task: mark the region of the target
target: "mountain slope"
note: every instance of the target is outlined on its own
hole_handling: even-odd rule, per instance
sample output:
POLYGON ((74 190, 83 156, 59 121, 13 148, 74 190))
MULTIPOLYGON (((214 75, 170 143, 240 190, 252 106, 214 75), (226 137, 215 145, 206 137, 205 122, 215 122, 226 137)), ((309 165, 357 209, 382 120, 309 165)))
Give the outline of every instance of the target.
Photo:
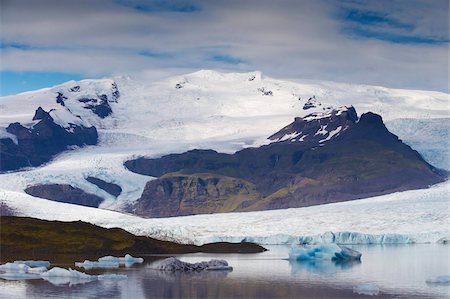
POLYGON ((162 177, 147 184, 141 197, 130 211, 147 217, 162 217, 215 212, 248 211, 300 207, 367 197, 399 191, 422 188, 443 181, 446 176, 424 161, 420 155, 402 142, 386 129, 380 116, 372 113, 364 113, 359 120, 353 107, 345 107, 325 113, 314 113, 302 118, 296 118, 294 122, 271 136, 272 143, 258 148, 248 148, 231 155, 218 153, 214 151, 190 151, 182 154, 168 155, 158 159, 148 159, 142 158, 125 162, 127 169, 146 175, 162 177), (226 175, 228 184, 222 183, 226 175))
MULTIPOLYGON (((257 146, 270 142, 267 138, 291 121, 295 117, 302 117, 312 113, 330 111, 330 106, 352 105, 361 113, 372 111, 381 115, 387 121, 406 117, 420 119, 426 122, 430 118, 448 117, 448 94, 430 91, 402 90, 371 86, 312 81, 291 82, 265 77, 260 72, 242 73, 223 73, 212 71, 201 71, 151 82, 143 78, 117 77, 110 79, 73 81, 51 88, 0 98, 0 139, 6 138, 9 142, 14 142, 16 136, 5 131, 9 124, 18 122, 28 129, 39 106, 46 111, 55 110, 51 114, 57 124, 65 128, 70 123, 79 122, 87 127, 94 126, 98 133, 98 145, 80 148, 76 147, 55 156, 43 166, 19 172, 0 174, 0 190, 19 192, 28 199, 24 191, 29 185, 46 184, 67 184, 106 199, 99 206, 103 208, 122 210, 131 205, 142 195, 145 186, 151 177, 130 172, 122 165, 125 161, 144 155, 151 158, 156 158, 169 153, 179 153, 196 148, 211 149, 226 153, 233 153, 249 146, 257 146), (118 186, 123 190, 117 197, 86 180, 90 176, 118 186), (91 107, 96 103, 102 107, 105 94, 111 112, 107 109, 91 107)), ((433 153, 439 154, 440 150, 436 148, 433 153)))

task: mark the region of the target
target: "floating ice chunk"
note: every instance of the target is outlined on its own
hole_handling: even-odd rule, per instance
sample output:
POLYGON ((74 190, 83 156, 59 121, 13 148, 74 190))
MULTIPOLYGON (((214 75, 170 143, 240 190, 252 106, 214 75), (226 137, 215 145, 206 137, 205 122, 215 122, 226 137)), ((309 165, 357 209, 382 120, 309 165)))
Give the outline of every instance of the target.
POLYGON ((68 270, 63 268, 55 267, 50 270, 41 274, 41 277, 46 280, 53 284, 57 285, 66 284, 72 285, 89 282, 96 279, 96 276, 89 275, 69 268, 68 270))
POLYGON ((77 267, 81 267, 86 269, 103 268, 110 269, 119 268, 119 262, 117 261, 92 261, 86 260, 83 262, 75 262, 75 266, 77 267))
POLYGON ((15 280, 34 279, 39 279, 41 278, 39 274, 26 273, 20 272, 6 272, 0 274, 0 278, 8 280, 15 280))
POLYGON ((222 270, 231 271, 233 268, 229 266, 227 261, 223 260, 215 260, 205 261, 197 263, 190 263, 181 261, 173 257, 171 257, 158 262, 154 265, 154 269, 165 271, 192 271, 215 270, 222 270))
POLYGON ((27 272, 27 273, 34 274, 40 274, 48 271, 48 269, 46 267, 42 266, 38 267, 30 267, 27 272))
POLYGON ((67 269, 56 267, 54 267, 48 271, 40 274, 43 277, 66 277, 80 279, 85 279, 89 280, 95 278, 95 276, 93 276, 74 270, 70 269, 72 268, 67 269))
POLYGON ((123 280, 128 278, 127 275, 121 274, 102 274, 97 276, 98 280, 123 280))
POLYGON ((24 264, 22 264, 7 262, 9 263, 7 263, 0 265, 0 270, 6 272, 27 273, 28 271, 28 270, 30 267, 24 264))
POLYGON ((363 295, 375 296, 379 294, 379 288, 376 284, 372 283, 363 283, 365 284, 358 285, 354 287, 353 288, 353 292, 358 294, 363 295))
POLYGON ((311 260, 326 260, 341 261, 360 260, 361 256, 359 252, 344 246, 342 246, 335 244, 321 244, 321 245, 294 247, 293 247, 289 253, 289 259, 292 260, 302 261, 311 260))
POLYGON ((50 263, 49 261, 37 260, 18 260, 13 262, 16 264, 24 264, 30 267, 46 267, 46 268, 50 267, 50 263))
POLYGON ((116 262, 120 263, 120 259, 119 257, 109 256, 105 256, 98 259, 99 262, 116 262))
POLYGON ((125 259, 125 263, 143 263, 144 259, 142 258, 137 258, 130 256, 132 255, 126 254, 124 258, 125 259))
POLYGON ((450 275, 440 275, 442 276, 437 276, 428 278, 426 281, 426 283, 437 284, 450 284, 450 275))
POLYGON ((122 265, 124 264, 126 265, 130 265, 136 263, 143 263, 145 259, 141 258, 137 258, 132 256, 128 254, 126 254, 125 257, 120 257, 108 256, 102 257, 97 260, 100 262, 116 262, 122 265))

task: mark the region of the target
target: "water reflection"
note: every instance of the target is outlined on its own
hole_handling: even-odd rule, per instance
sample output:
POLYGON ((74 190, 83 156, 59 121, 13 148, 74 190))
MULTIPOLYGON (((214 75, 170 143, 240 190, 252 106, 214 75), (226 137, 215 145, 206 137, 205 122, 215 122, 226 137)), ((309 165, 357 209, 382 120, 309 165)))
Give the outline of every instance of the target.
POLYGON ((164 280, 164 281, 173 283, 179 281, 187 279, 195 281, 196 280, 213 280, 222 279, 226 278, 231 271, 202 271, 180 272, 162 271, 150 268, 146 270, 148 275, 157 278, 164 280))
POLYGON ((304 260, 306 261, 289 260, 290 265, 292 274, 300 274, 306 272, 310 272, 318 274, 334 274, 341 271, 347 270, 353 267, 361 265, 361 260, 341 261, 319 260, 304 260))

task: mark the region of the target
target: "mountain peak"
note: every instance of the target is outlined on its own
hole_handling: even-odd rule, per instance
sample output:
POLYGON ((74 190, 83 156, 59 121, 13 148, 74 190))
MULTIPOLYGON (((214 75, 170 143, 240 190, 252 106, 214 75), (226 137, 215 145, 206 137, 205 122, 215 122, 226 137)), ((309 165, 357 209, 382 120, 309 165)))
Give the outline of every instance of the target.
POLYGON ((317 144, 323 144, 333 138, 338 136, 356 123, 358 119, 356 111, 353 106, 343 106, 323 112, 315 112, 303 117, 296 117, 293 123, 290 124, 268 138, 270 140, 276 142, 311 142, 317 144))

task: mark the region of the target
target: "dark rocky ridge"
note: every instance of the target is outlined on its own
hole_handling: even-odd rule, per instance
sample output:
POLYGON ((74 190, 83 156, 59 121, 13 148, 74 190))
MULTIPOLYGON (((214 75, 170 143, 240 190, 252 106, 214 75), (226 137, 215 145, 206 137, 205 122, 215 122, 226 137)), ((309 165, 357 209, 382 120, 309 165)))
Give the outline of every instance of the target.
POLYGON ((101 189, 114 196, 117 197, 121 194, 122 190, 122 189, 119 185, 112 183, 107 182, 98 178, 89 176, 89 177, 86 178, 87 181, 95 185, 101 189))
POLYGON ((48 221, 25 217, 1 217, 0 236, 0 251, 3 255, 20 254, 26 259, 30 259, 35 254, 85 254, 103 256, 101 255, 148 254, 169 254, 203 252, 210 253, 256 253, 265 251, 266 249, 254 243, 212 243, 201 246, 182 244, 145 237, 136 236, 120 228, 114 228, 108 229, 80 221, 72 222, 48 221))
POLYGON ((319 142, 329 135, 308 137, 303 141, 290 139, 272 143, 258 148, 248 148, 232 154, 224 154, 209 150, 194 150, 179 154, 172 154, 156 159, 141 158, 125 162, 125 166, 132 171, 161 178, 148 182, 141 197, 131 211, 143 216, 160 217, 202 213, 262 210, 307 206, 356 199, 412 189, 424 188, 444 180, 446 175, 424 161, 420 155, 387 130, 380 116, 372 113, 363 114, 359 121, 353 108, 339 114, 335 111, 323 118, 319 118, 315 115, 298 119, 269 138, 276 140, 287 134, 304 131, 310 134, 322 129, 326 124, 330 131, 342 126, 341 132, 325 142, 319 142), (217 192, 223 197, 212 196, 210 191, 218 186, 210 182, 224 176, 241 180, 242 187, 252 184, 256 187, 246 196, 242 196, 241 190, 234 192, 220 187, 217 192), (191 180, 194 175, 202 179, 191 180))
POLYGON ((63 184, 44 184, 42 185, 36 185, 27 187, 24 191, 29 195, 54 201, 75 204, 91 207, 98 207, 104 199, 98 196, 93 194, 87 193, 81 189, 73 187, 74 186, 63 184))
POLYGON ((93 145, 97 144, 98 138, 96 127, 86 127, 77 125, 73 125, 68 129, 62 127, 55 123, 50 114, 39 107, 32 120, 38 122, 29 129, 17 122, 9 125, 5 130, 17 137, 18 145, 9 138, 0 139, 0 172, 15 170, 26 167, 35 167, 47 162, 57 154, 62 152, 70 146, 76 146, 93 145))

